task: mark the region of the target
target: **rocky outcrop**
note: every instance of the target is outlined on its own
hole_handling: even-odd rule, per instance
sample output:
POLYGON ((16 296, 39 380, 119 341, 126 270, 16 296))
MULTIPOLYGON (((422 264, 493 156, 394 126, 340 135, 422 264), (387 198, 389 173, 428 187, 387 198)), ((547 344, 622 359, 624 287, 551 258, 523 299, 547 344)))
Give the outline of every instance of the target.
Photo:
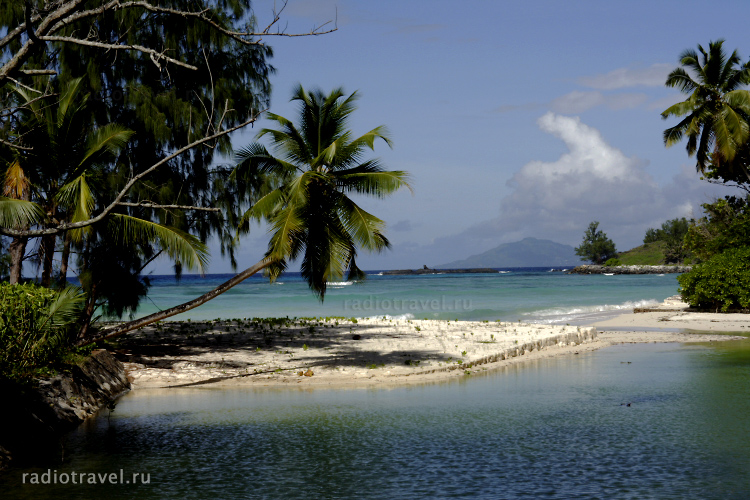
POLYGON ((663 274, 682 273, 689 272, 692 268, 691 266, 669 265, 650 266, 646 265, 616 266, 590 265, 580 265, 569 271, 570 274, 663 274))
POLYGON ((38 380, 31 386, 20 386, 14 383, 0 384, 0 398, 3 402, 3 409, 0 413, 0 468, 11 459, 22 462, 32 462, 42 457, 59 457, 61 449, 60 437, 131 389, 126 376, 124 366, 107 351, 98 350, 68 373, 38 380))

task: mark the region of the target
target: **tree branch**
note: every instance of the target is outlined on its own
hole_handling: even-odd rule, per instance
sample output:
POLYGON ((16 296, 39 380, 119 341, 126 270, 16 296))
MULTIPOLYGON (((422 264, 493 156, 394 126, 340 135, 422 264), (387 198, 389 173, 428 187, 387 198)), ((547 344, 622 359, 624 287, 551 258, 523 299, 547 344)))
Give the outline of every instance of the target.
POLYGON ((177 209, 198 211, 221 212, 221 209, 217 208, 205 207, 190 206, 180 205, 164 205, 156 204, 152 202, 142 202, 138 203, 124 202, 119 202, 118 205, 123 206, 134 207, 138 207, 158 209, 177 209))
POLYGON ((101 48, 111 50, 129 50, 141 52, 150 55, 152 59, 156 58, 155 63, 159 66, 156 61, 163 59, 173 64, 197 71, 197 67, 167 56, 155 50, 139 45, 112 44, 80 39, 74 37, 54 36, 40 36, 39 39, 43 41, 53 41, 69 43, 86 46, 101 48))
POLYGON ((16 237, 22 236, 29 237, 37 237, 46 235, 59 234, 71 230, 89 226, 99 222, 105 218, 113 209, 121 203, 123 198, 138 181, 169 161, 191 149, 245 127, 255 121, 259 118, 256 116, 233 127, 232 127, 195 141, 177 150, 130 179, 120 191, 112 202, 108 206, 104 208, 100 214, 87 220, 73 223, 63 223, 54 227, 32 230, 17 230, 0 227, 0 234, 16 237))

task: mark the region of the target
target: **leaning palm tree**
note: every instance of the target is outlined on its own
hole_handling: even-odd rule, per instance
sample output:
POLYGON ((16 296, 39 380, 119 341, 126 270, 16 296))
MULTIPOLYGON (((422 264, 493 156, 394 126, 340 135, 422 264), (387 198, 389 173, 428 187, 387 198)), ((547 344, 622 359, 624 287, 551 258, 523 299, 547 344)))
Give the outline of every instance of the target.
MULTIPOLYGON (((733 170, 732 162, 746 144, 750 135, 748 120, 750 116, 750 91, 740 88, 750 82, 750 63, 742 64, 736 50, 728 58, 723 49, 723 39, 709 43, 708 51, 698 44, 698 52, 688 49, 680 55, 681 67, 674 69, 668 76, 665 85, 678 88, 682 92, 689 95, 688 99, 670 107, 660 114, 665 120, 671 116, 684 117, 678 124, 664 131, 664 142, 667 148, 687 137, 687 151, 690 156, 696 155, 696 167, 699 172, 716 174, 720 169, 733 170)), ((739 165, 747 176, 746 165, 739 165)))
POLYGON ((327 95, 318 90, 309 93, 299 85, 291 99, 300 103, 300 119, 298 125, 283 117, 269 112, 268 118, 280 124, 278 129, 262 129, 257 137, 270 136, 274 155, 258 142, 238 152, 238 163, 232 175, 236 183, 245 184, 259 178, 267 179, 266 192, 244 215, 243 225, 254 219, 268 221, 271 234, 268 249, 263 259, 216 288, 193 300, 163 311, 107 329, 80 341, 81 345, 116 336, 189 310, 207 302, 260 271, 267 270, 271 281, 279 276, 290 261, 301 257, 301 273, 315 294, 324 299, 327 282, 341 279, 345 274, 352 279, 365 277, 356 264, 357 248, 380 252, 391 246, 384 234, 385 222, 361 208, 348 195, 355 194, 384 198, 403 187, 410 188, 404 171, 386 171, 377 159, 362 160, 366 150, 373 150, 377 138, 391 146, 385 127, 377 127, 355 139, 347 127, 348 116, 356 109, 357 92, 346 97, 342 89, 336 89, 327 95))
POLYGON ((357 247, 379 253, 390 246, 383 232, 384 222, 361 208, 349 197, 350 193, 384 197, 408 185, 406 173, 401 171, 385 171, 377 159, 362 161, 364 149, 373 149, 375 140, 380 139, 391 146, 385 127, 380 126, 355 139, 346 127, 348 117, 355 108, 356 92, 346 98, 341 88, 326 95, 321 91, 308 92, 300 86, 294 92, 293 100, 300 102, 300 128, 285 118, 271 113, 267 117, 279 124, 279 129, 262 129, 257 137, 270 136, 275 155, 270 154, 262 144, 253 144, 238 153, 240 162, 235 171, 234 176, 270 175, 281 180, 281 185, 263 197, 245 214, 245 218, 266 219, 270 224, 272 234, 266 256, 272 263, 269 267, 270 278, 275 279, 286 267, 288 261, 302 256, 301 274, 315 294, 324 299, 327 281, 338 281, 346 273, 348 279, 360 279, 365 276, 356 263, 357 247))

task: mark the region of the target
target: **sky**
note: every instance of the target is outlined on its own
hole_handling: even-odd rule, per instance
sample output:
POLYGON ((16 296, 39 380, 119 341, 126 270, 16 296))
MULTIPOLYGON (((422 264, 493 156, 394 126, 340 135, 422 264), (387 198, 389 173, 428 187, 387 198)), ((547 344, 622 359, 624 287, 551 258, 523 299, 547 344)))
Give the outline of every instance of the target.
MULTIPOLYGON (((747 20, 750 16, 750 2, 713 0, 709 3, 686 0, 613 1, 365 0, 289 0, 280 25, 287 33, 304 32, 331 19, 338 31, 317 37, 267 37, 264 41, 274 49, 271 111, 294 120, 297 107, 288 101, 296 84, 328 91, 340 86, 361 96, 350 123, 356 136, 385 124, 393 141, 393 149, 380 141, 373 152, 388 169, 409 171, 412 187, 385 199, 356 198, 356 202, 385 221, 392 248, 381 254, 360 254, 357 261, 364 270, 430 267, 475 255, 505 243, 532 237, 578 246, 586 228, 595 219, 621 252, 641 244, 646 230, 675 217, 701 217, 701 204, 737 191, 702 181, 682 143, 665 149, 661 133, 677 120, 662 120, 660 112, 686 97, 663 84, 668 73, 678 66, 681 52, 723 37, 727 51, 738 50, 744 62, 750 55, 747 20)), ((261 260, 269 239, 265 226, 257 226, 243 239, 237 255, 241 269, 261 260)), ((259 26, 271 19, 273 0, 259 0, 254 3, 259 26)), ((233 138, 237 149, 248 144, 260 128, 273 125, 263 119, 254 128, 233 138)), ((214 249, 209 273, 232 272, 229 263, 214 249)), ((169 272, 168 261, 156 266, 156 272, 169 272)))

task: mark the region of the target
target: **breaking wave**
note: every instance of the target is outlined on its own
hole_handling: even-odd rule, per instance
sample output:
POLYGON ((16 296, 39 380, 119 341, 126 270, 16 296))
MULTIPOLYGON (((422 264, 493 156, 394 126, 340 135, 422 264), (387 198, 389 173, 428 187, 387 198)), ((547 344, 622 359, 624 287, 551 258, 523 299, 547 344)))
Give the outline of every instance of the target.
POLYGON ((609 313, 625 312, 637 308, 643 308, 659 306, 662 302, 654 299, 646 299, 638 301, 628 301, 621 304, 611 304, 599 305, 552 308, 535 311, 523 314, 528 318, 524 321, 543 323, 558 323, 584 319, 590 316, 600 316, 609 313))

